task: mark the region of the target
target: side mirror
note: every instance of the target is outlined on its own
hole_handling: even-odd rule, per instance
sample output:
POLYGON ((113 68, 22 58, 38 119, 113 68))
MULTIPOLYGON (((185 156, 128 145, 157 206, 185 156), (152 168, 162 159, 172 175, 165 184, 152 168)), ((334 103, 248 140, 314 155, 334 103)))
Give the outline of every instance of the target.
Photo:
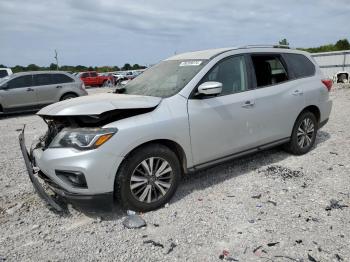
POLYGON ((222 91, 222 83, 218 82, 210 81, 209 82, 205 82, 201 84, 198 88, 198 94, 207 95, 219 95, 222 91))

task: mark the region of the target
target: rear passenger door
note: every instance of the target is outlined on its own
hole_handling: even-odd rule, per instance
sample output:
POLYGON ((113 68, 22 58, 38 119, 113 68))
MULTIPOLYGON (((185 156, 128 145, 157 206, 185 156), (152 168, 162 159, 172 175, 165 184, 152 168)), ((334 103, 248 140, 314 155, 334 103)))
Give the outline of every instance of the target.
POLYGON ((52 82, 55 87, 55 93, 56 91, 55 98, 55 102, 59 101, 62 96, 63 95, 69 92, 73 92, 74 94, 74 88, 76 87, 74 79, 67 75, 62 73, 53 73, 52 75, 51 73, 52 82))
POLYGON ((56 94, 57 92, 56 87, 54 84, 50 73, 44 73, 40 74, 35 74, 33 75, 34 89, 36 90, 38 102, 41 105, 51 104, 51 103, 55 102, 56 98, 56 94))
POLYGON ((251 59, 252 67, 255 73, 256 87, 255 92, 255 105, 256 111, 259 116, 257 120, 257 135, 259 138, 259 144, 264 144, 281 140, 286 139, 290 137, 295 120, 304 107, 304 94, 303 87, 293 80, 292 72, 288 68, 285 61, 281 55, 276 53, 261 53, 257 54, 251 54, 251 59))

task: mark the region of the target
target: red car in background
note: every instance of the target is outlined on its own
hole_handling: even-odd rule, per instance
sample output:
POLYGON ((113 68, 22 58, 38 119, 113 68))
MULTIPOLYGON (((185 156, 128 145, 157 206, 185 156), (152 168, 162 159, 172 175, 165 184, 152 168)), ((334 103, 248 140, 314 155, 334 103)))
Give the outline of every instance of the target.
POLYGON ((113 76, 110 75, 106 76, 102 75, 98 75, 96 71, 89 71, 87 72, 83 72, 78 75, 79 78, 84 82, 85 86, 97 86, 101 87, 103 86, 107 87, 110 86, 114 86, 114 80, 113 76))

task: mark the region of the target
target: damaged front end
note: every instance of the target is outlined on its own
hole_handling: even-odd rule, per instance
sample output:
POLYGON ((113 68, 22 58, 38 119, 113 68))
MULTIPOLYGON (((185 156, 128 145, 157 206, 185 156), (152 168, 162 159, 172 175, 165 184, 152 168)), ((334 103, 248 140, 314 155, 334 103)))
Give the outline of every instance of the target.
MULTIPOLYGON (((124 101, 129 98, 124 97, 121 106, 115 106, 111 109, 110 105, 114 99, 110 99, 107 104, 92 102, 97 108, 95 115, 88 102, 84 107, 73 98, 70 103, 62 102, 50 106, 39 111, 38 114, 47 124, 47 132, 32 144, 29 153, 25 145, 24 128, 19 136, 19 140, 20 146, 30 180, 39 196, 55 211, 60 213, 66 211, 68 202, 79 208, 91 211, 91 209, 96 210, 96 206, 103 206, 103 209, 110 209, 113 205, 113 192, 93 194, 89 194, 89 189, 83 173, 74 170, 80 168, 89 174, 89 167, 96 157, 99 157, 100 151, 94 152, 96 148, 104 143, 117 132, 117 128, 102 128, 108 124, 123 119, 138 115, 147 113, 155 109, 161 100, 155 99, 146 99, 146 104, 144 98, 136 98, 136 105, 131 106, 124 101), (69 163, 70 170, 57 170, 59 166, 56 159, 47 160, 47 156, 46 151, 51 151, 49 155, 56 149, 68 148, 73 149, 78 149, 78 160, 74 157, 64 156, 64 158, 57 154, 61 165, 63 160, 69 163), (80 152, 87 152, 89 156, 84 155, 80 152), (84 166, 87 161, 89 165, 84 166), (138 103, 139 107, 134 108, 138 103), (63 186, 68 184, 70 187, 63 186), (109 109, 104 112, 103 109, 109 109), (88 159, 83 157, 91 157, 88 159)), ((108 153, 106 157, 102 157, 102 166, 105 158, 112 157, 108 153)), ((93 100, 87 97, 86 101, 93 100)), ((110 163, 114 159, 109 159, 110 163)))

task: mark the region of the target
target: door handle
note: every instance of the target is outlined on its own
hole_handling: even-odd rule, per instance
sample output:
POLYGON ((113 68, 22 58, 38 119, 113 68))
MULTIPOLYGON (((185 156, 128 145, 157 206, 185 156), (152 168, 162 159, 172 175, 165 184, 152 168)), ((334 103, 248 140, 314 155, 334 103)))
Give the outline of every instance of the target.
POLYGON ((27 91, 33 91, 35 90, 31 88, 27 88, 26 92, 27 91))
POLYGON ((246 100, 242 106, 244 108, 250 108, 254 106, 255 104, 255 102, 251 100, 248 100, 247 102, 246 100))
POLYGON ((303 95, 303 91, 296 89, 298 90, 294 90, 294 92, 292 93, 294 96, 303 95))
POLYGON ((59 85, 57 86, 55 87, 57 88, 61 88, 63 87, 59 85))

